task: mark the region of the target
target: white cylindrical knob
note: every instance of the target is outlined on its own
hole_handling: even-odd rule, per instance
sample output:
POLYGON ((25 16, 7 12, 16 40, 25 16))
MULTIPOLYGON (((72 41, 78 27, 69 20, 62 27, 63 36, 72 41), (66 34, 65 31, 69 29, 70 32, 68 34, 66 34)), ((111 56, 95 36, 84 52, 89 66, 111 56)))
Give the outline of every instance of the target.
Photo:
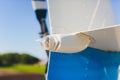
POLYGON ((45 48, 46 50, 50 50, 56 52, 57 52, 72 53, 81 51, 88 47, 88 45, 89 45, 91 41, 89 36, 85 34, 80 33, 78 34, 57 34, 49 35, 43 38, 43 41, 42 39, 41 43, 44 49, 45 48))

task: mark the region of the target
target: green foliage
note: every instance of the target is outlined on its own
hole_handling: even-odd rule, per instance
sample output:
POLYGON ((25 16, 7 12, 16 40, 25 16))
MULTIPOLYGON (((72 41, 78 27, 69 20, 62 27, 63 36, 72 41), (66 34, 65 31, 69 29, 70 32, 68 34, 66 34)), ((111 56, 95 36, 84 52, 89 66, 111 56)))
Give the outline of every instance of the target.
POLYGON ((27 64, 33 64, 38 62, 40 60, 30 55, 23 53, 25 54, 13 53, 6 53, 2 55, 0 55, 0 66, 10 66, 14 64, 20 64, 18 63, 27 64))
POLYGON ((27 54, 22 54, 21 57, 21 63, 26 64, 32 64, 39 61, 38 60, 38 59, 27 54))
POLYGON ((0 70, 12 72, 10 71, 15 72, 29 73, 36 73, 45 74, 46 65, 45 67, 45 65, 33 65, 29 64, 31 65, 26 64, 28 65, 24 64, 15 64, 17 65, 13 65, 8 67, 0 67, 0 70))
POLYGON ((12 58, 13 60, 12 55, 8 54, 3 54, 5 55, 1 55, 1 60, 2 66, 8 66, 12 65, 12 58))

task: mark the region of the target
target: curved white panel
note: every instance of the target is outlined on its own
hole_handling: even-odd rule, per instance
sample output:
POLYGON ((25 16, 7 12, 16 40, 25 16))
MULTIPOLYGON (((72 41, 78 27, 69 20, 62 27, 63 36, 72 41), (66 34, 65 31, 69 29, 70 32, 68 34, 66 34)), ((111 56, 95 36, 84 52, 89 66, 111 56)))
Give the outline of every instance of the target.
POLYGON ((116 25, 114 14, 112 9, 111 0, 48 0, 48 5, 49 13, 50 25, 52 26, 50 26, 52 30, 52 33, 59 33, 57 34, 63 33, 61 34, 65 33, 68 33, 83 32, 95 30, 100 29, 113 27, 113 25, 116 25))

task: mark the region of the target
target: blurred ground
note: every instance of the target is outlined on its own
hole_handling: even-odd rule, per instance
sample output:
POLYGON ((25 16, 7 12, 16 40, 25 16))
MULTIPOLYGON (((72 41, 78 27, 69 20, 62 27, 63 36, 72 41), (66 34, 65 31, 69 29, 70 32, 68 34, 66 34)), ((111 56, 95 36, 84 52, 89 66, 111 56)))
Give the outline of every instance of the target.
POLYGON ((0 71, 0 80, 45 80, 45 79, 44 75, 33 73, 24 73, 12 72, 0 71))

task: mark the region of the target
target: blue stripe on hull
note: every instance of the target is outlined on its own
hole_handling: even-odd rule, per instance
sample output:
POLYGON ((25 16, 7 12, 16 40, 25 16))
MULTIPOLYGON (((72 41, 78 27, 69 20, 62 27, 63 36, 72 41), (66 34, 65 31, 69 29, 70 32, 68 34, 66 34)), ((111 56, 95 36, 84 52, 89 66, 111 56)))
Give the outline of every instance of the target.
POLYGON ((97 49, 91 48, 87 48, 87 49, 81 52, 79 52, 75 54, 68 54, 52 52, 51 53, 49 68, 47 80, 117 80, 118 74, 118 66, 120 63, 120 53, 116 54, 118 53, 110 53, 102 51, 97 49))

